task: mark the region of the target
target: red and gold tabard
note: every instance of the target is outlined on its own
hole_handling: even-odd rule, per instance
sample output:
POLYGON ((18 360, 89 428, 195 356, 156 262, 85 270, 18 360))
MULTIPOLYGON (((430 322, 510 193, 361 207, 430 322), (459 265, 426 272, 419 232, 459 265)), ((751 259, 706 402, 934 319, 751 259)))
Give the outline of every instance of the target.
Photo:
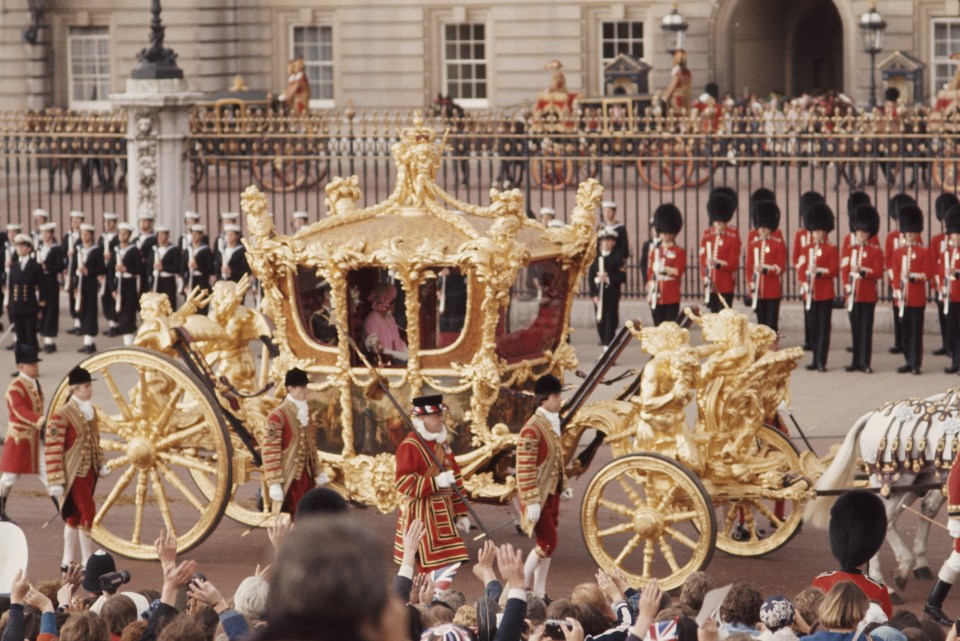
POLYGON ((732 293, 735 289, 737 271, 739 267, 741 244, 740 236, 736 228, 727 226, 720 231, 712 227, 707 229, 702 236, 699 252, 702 279, 711 276, 712 281, 710 286, 713 291, 719 293, 732 293), (722 267, 714 267, 708 264, 708 258, 713 262, 721 261, 722 267))
POLYGON ((64 485, 64 498, 61 508, 62 515, 69 525, 85 529, 90 529, 95 512, 93 493, 103 459, 96 415, 90 420, 85 419, 79 407, 71 400, 61 407, 48 422, 45 433, 45 457, 48 485, 64 485))
POLYGON ((951 303, 960 302, 960 279, 953 277, 960 269, 960 248, 955 248, 948 245, 945 250, 936 256, 936 263, 934 269, 934 275, 937 287, 942 289, 945 283, 949 283, 949 299, 951 303))
POLYGON ((20 374, 10 383, 5 396, 9 419, 2 455, 0 455, 0 472, 16 474, 37 474, 39 470, 39 426, 43 413, 43 394, 37 382, 20 374))
POLYGON ((457 519, 467 515, 467 508, 452 488, 437 488, 435 477, 442 471, 429 455, 427 448, 431 448, 437 459, 443 463, 445 470, 453 470, 458 488, 464 493, 460 469, 448 445, 422 440, 417 434, 411 433, 400 444, 395 454, 396 468, 395 476, 397 488, 401 495, 401 501, 396 530, 394 557, 397 563, 402 562, 403 550, 403 535, 412 520, 419 519, 424 523, 426 530, 418 550, 418 560, 421 567, 426 570, 441 568, 450 564, 470 560, 467 550, 456 526, 457 519))
POLYGON ((782 295, 781 277, 786 268, 786 249, 782 239, 773 235, 765 240, 756 235, 747 248, 745 265, 748 283, 751 288, 751 295, 756 296, 761 300, 781 299, 782 295), (758 271, 762 271, 759 275, 759 293, 753 290, 758 271), (765 265, 768 270, 764 275, 762 269, 765 265))
POLYGON ((825 241, 820 243, 814 243, 808 246, 797 262, 798 278, 802 286, 809 285, 808 275, 812 265, 815 270, 826 269, 823 273, 814 270, 813 287, 813 302, 832 300, 835 296, 835 288, 834 281, 839 272, 839 259, 836 247, 830 243, 825 241))
POLYGON ((927 300, 927 281, 931 279, 931 273, 932 267, 928 258, 928 249, 918 244, 904 245, 894 251, 892 258, 888 263, 893 273, 891 284, 895 293, 894 300, 905 300, 906 307, 925 307, 927 300))
POLYGON ((567 479, 565 474, 562 447, 559 435, 555 432, 548 418, 538 409, 522 428, 519 437, 516 472, 521 510, 525 514, 527 505, 539 503, 541 508, 540 518, 534 526, 522 518, 522 526, 528 534, 534 533, 540 557, 550 557, 558 544, 557 531, 560 493, 567 487, 567 479))
POLYGON ((845 297, 853 292, 855 303, 874 303, 878 301, 877 282, 883 277, 884 261, 882 252, 878 244, 869 243, 863 244, 855 243, 846 247, 842 254, 841 261, 841 280, 843 284, 845 297), (857 274, 863 272, 855 280, 851 280, 851 274, 857 274))
POLYGON ((658 305, 665 305, 679 303, 681 298, 681 281, 686 269, 686 254, 684 249, 675 244, 668 245, 661 244, 650 250, 647 278, 648 283, 653 281, 656 276, 658 293, 657 301, 658 305), (677 275, 667 274, 654 274, 654 270, 659 264, 666 268, 676 269, 677 275))
POLYGON ((315 441, 315 430, 309 426, 303 427, 298 417, 298 409, 292 401, 286 399, 269 414, 261 448, 263 462, 264 478, 267 485, 278 484, 282 485, 285 496, 282 510, 294 514, 299 500, 304 494, 315 486, 315 479, 322 470, 315 441))

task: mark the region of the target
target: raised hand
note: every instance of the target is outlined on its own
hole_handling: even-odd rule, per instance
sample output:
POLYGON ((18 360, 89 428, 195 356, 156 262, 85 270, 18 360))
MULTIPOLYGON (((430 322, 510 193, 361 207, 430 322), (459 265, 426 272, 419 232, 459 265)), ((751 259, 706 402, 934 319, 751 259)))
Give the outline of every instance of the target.
POLYGON ((497 551, 498 566, 508 588, 525 589, 524 562, 522 551, 518 549, 515 550, 511 544, 508 543, 501 546, 497 551))
POLYGON ((472 569, 473 574, 486 586, 491 581, 496 580, 496 574, 494 570, 494 564, 497 554, 497 550, 496 546, 491 540, 487 539, 479 551, 477 562, 472 569))
POLYGON ((169 568, 176 565, 177 547, 177 540, 175 536, 161 528, 160 536, 155 541, 155 546, 162 570, 165 572, 169 568))

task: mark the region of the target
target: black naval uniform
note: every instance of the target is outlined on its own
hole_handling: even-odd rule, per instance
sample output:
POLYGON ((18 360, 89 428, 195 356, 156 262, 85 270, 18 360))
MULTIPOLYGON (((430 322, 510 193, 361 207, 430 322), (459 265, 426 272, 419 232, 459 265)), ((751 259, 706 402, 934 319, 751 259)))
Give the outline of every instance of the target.
POLYGON ((168 297, 172 309, 177 309, 177 288, 176 279, 181 267, 181 252, 178 246, 169 244, 164 247, 157 245, 154 249, 154 262, 160 261, 161 267, 158 273, 154 291, 164 294, 168 297))
POLYGON ((239 244, 232 248, 228 246, 225 247, 221 256, 222 263, 219 275, 222 279, 234 282, 238 282, 243 276, 251 271, 245 255, 245 248, 239 244), (229 269, 229 275, 224 275, 225 267, 229 269))
POLYGON ((58 336, 60 307, 59 309, 60 277, 65 259, 65 253, 60 245, 55 244, 50 246, 41 245, 37 255, 42 272, 38 298, 43 302, 40 323, 40 331, 44 338, 54 339, 58 336))
POLYGON ((138 248, 141 257, 140 282, 139 284, 140 290, 144 292, 152 290, 153 254, 154 247, 157 245, 157 238, 154 232, 144 235, 142 234, 138 236, 133 244, 138 248))
POLYGON ((33 257, 28 257, 24 267, 21 267, 20 256, 15 256, 11 267, 10 280, 11 289, 9 306, 11 314, 11 320, 15 324, 16 340, 18 346, 29 345, 39 351, 39 345, 37 337, 38 321, 38 315, 41 309, 41 303, 38 298, 42 274, 42 269, 33 257))
MULTIPOLYGON (((7 279, 6 260, 12 248, 8 234, 4 231, 0 230, 0 249, 4 253, 0 257, 0 310, 2 310, 4 301, 5 291, 7 284, 7 279)), ((2 330, 3 323, 0 319, 0 330, 2 330)))
MULTIPOLYGON (((77 319, 78 315, 76 311, 75 294, 77 286, 77 257, 82 244, 79 231, 70 230, 63 235, 61 246, 63 247, 65 264, 67 271, 67 283, 68 289, 69 311, 71 318, 77 319), (71 246, 74 252, 72 256, 69 254, 71 246)), ((68 333, 77 333, 72 328, 68 333)), ((39 246, 39 240, 35 246, 39 246)))
POLYGON ((118 247, 112 255, 111 261, 107 267, 108 274, 113 279, 116 296, 113 301, 117 316, 117 333, 121 335, 134 334, 137 328, 136 323, 137 312, 139 308, 139 282, 143 269, 140 250, 134 244, 129 244, 126 248, 118 247), (126 272, 121 272, 116 269, 120 263, 126 268, 126 272))
MULTIPOLYGON (((213 253, 208 245, 204 244, 197 247, 192 247, 182 256, 182 269, 184 286, 189 293, 196 286, 209 291, 211 287, 211 280, 214 275, 214 258, 213 253), (196 269, 191 269, 189 265, 191 254, 197 265, 196 269)), ((205 314, 208 309, 202 308, 198 313, 205 314)))
MULTIPOLYGON (((104 316, 108 321, 117 322, 117 316, 115 308, 113 295, 114 289, 114 284, 110 277, 104 279, 100 301, 104 316)), ((109 265, 113 258, 114 253, 119 244, 118 232, 108 232, 104 231, 97 243, 103 253, 105 263, 109 265)), ((111 329, 111 336, 113 332, 111 329)))
POLYGON ((81 264, 86 267, 87 273, 78 278, 78 292, 81 296, 79 315, 81 326, 81 335, 94 337, 99 333, 98 316, 98 302, 99 282, 98 277, 105 273, 105 267, 102 250, 93 243, 89 248, 77 247, 76 254, 81 264))
POLYGON ((591 298, 600 296, 600 305, 602 309, 601 319, 597 322, 597 326, 600 342, 605 346, 609 345, 619 328, 619 305, 622 285, 627 281, 624 269, 625 260, 622 254, 615 249, 604 257, 604 269, 609 278, 609 283, 604 285, 601 297, 600 286, 596 281, 599 271, 599 260, 603 253, 599 252, 589 270, 588 277, 591 298))

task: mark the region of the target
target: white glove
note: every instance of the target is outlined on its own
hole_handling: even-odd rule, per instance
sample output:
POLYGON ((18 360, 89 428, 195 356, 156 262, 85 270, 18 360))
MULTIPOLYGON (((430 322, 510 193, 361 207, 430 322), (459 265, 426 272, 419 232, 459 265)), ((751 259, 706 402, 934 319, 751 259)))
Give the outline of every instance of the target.
POLYGON ((463 534, 468 534, 471 528, 471 524, 468 517, 460 517, 456 522, 456 526, 459 531, 463 534))
POLYGON ((63 495, 64 489, 64 485, 51 485, 48 489, 49 495, 54 498, 59 499, 63 495))
POLYGON ((564 501, 572 499, 574 495, 573 489, 572 487, 568 487, 564 489, 560 495, 560 499, 564 501))
POLYGON ((316 476, 315 481, 317 486, 322 486, 327 484, 330 480, 328 476, 325 472, 321 472, 316 476))
POLYGON ((535 503, 528 505, 525 509, 525 517, 528 522, 532 524, 536 524, 540 517, 541 512, 541 508, 539 503, 535 503))
POLYGON ((455 484, 455 476, 453 470, 448 470, 439 474, 435 478, 435 483, 438 488, 448 488, 455 484))
POLYGON ((960 538, 960 518, 948 518, 948 530, 949 534, 952 538, 956 539, 960 538))
POLYGON ((284 494, 282 486, 279 484, 271 484, 269 487, 269 497, 271 501, 278 502, 282 502, 284 499, 284 494))
POLYGON ((104 463, 101 467, 99 471, 99 476, 104 477, 108 476, 112 473, 112 469, 108 463, 104 463))

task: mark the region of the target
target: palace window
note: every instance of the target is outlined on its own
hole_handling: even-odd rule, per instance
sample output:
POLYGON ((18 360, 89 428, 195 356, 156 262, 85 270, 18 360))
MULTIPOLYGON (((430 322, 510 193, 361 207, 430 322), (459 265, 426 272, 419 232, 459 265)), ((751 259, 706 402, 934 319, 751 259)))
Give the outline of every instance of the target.
POLYGON ((443 57, 443 84, 449 97, 464 107, 483 107, 487 105, 488 94, 487 89, 486 31, 484 23, 466 22, 444 24, 443 57))
POLYGON ((934 94, 942 89, 953 77, 957 68, 957 62, 949 57, 955 53, 960 53, 960 19, 954 18, 937 18, 932 21, 932 54, 931 58, 932 90, 934 94))
POLYGON ((110 47, 109 32, 106 27, 70 27, 68 36, 69 74, 68 80, 70 108, 79 110, 92 109, 109 109, 110 79, 110 47))
POLYGON ((302 56, 311 91, 310 106, 314 108, 330 108, 334 107, 333 40, 332 27, 327 25, 293 25, 292 29, 291 44, 291 58, 296 59, 302 56))
POLYGON ((610 62, 620 53, 624 53, 639 61, 644 55, 644 23, 640 21, 625 20, 627 21, 604 21, 601 25, 601 73, 603 66, 610 62))

